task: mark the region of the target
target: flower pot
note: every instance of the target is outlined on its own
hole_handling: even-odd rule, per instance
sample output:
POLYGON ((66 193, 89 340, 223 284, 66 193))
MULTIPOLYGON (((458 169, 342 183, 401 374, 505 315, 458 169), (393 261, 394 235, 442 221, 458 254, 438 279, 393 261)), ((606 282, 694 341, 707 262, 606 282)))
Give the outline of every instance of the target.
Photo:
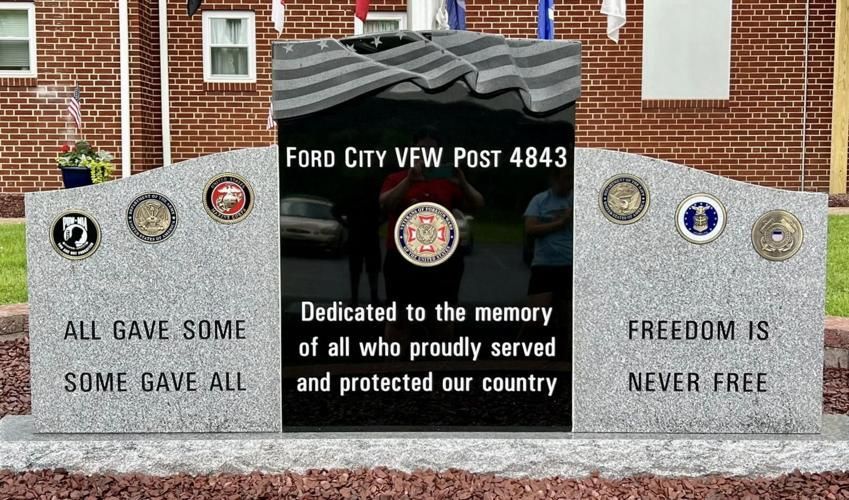
POLYGON ((92 184, 91 174, 89 168, 79 167, 60 167, 62 172, 63 182, 66 189, 67 189, 90 185, 92 184))

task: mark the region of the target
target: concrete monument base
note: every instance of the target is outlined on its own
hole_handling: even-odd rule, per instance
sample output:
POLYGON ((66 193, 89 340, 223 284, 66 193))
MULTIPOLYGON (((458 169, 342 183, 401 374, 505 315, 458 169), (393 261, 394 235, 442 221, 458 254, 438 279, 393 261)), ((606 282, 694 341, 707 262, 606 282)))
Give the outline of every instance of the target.
POLYGON ((439 433, 167 434, 34 434, 31 416, 9 416, 0 420, 0 468, 16 471, 58 468, 81 473, 138 473, 165 475, 182 472, 191 474, 302 471, 315 468, 367 468, 383 466, 404 471, 457 468, 477 473, 489 473, 511 477, 583 477, 595 471, 612 478, 644 474, 671 476, 696 476, 712 474, 773 477, 796 470, 817 472, 849 469, 849 415, 824 415, 821 435, 727 435, 516 433, 439 433))

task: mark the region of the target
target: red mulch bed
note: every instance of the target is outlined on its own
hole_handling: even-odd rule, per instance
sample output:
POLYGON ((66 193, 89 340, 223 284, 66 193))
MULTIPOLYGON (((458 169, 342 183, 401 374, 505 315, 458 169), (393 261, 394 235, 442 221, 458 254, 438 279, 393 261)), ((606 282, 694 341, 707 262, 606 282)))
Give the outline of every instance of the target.
POLYGON ((105 475, 87 476, 67 473, 61 470, 30 472, 15 474, 0 471, 0 492, 7 498, 61 498, 84 499, 150 498, 173 499, 203 498, 210 499, 270 499, 274 498, 347 499, 533 499, 613 498, 626 499, 659 498, 681 499, 686 498, 715 499, 808 498, 838 499, 849 498, 849 473, 802 474, 798 472, 773 479, 729 478, 715 476, 700 478, 663 478, 645 476, 614 480, 594 476, 578 480, 566 480, 558 478, 536 479, 512 479, 453 470, 443 472, 421 471, 406 473, 379 468, 368 470, 317 470, 306 473, 231 475, 154 477, 141 475, 105 475))
MULTIPOLYGON (((615 480, 594 476, 577 480, 557 478, 539 479, 513 479, 456 470, 437 472, 424 470, 408 473, 378 468, 367 470, 315 470, 304 473, 193 476, 183 475, 160 477, 133 474, 99 475, 87 476, 58 470, 15 473, 0 471, 0 499, 124 499, 187 499, 191 498, 224 499, 308 498, 313 499, 451 499, 612 498, 627 499, 658 498, 750 499, 761 498, 804 498, 849 499, 849 473, 804 474, 799 472, 771 479, 714 477, 694 478, 664 478, 644 476, 615 480)), ((26 414, 30 413, 28 339, 0 341, 0 417, 7 414, 26 414)), ((824 412, 829 413, 849 413, 849 369, 826 369, 824 376, 824 412)))
POLYGON ((24 217, 25 210, 24 205, 24 195, 19 193, 0 193, 0 218, 19 218, 24 217))

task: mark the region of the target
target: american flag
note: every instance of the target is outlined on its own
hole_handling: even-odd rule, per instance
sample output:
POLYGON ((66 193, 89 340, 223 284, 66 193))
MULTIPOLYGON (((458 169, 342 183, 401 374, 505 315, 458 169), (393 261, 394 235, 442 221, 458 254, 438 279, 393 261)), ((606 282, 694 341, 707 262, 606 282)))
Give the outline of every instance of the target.
POLYGON ((270 103, 268 113, 266 127, 267 130, 271 130, 272 128, 276 127, 276 123, 273 116, 273 105, 274 104, 270 103))
POLYGON ((69 114, 74 121, 77 129, 81 129, 82 127, 81 109, 80 94, 80 88, 78 84, 76 84, 73 95, 68 99, 68 104, 67 109, 69 114))

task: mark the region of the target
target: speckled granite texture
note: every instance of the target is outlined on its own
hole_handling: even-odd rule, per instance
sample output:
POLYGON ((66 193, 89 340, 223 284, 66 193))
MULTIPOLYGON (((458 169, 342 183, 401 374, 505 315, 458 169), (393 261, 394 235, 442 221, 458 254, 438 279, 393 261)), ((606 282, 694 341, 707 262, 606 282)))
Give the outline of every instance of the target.
POLYGON ((33 411, 36 428, 42 432, 231 432, 278 431, 281 425, 279 310, 278 185, 276 146, 212 155, 100 185, 63 191, 27 195, 27 247, 29 276, 33 411), (213 176, 230 171, 247 178, 256 192, 253 212, 238 224, 219 224, 206 214, 203 202, 205 185, 213 176), (132 235, 126 223, 126 210, 136 196, 151 191, 166 195, 176 207, 178 219, 176 232, 163 243, 146 244, 132 235), (65 259, 52 248, 49 234, 52 221, 67 209, 82 209, 100 222, 102 245, 91 257, 77 261, 65 259), (181 334, 184 320, 246 319, 246 339, 220 340, 185 340, 181 334), (67 372, 127 372, 128 392, 66 392, 64 377, 67 372), (170 340, 115 340, 112 336, 113 321, 118 320, 169 320, 170 340), (143 372, 164 373, 197 371, 198 392, 142 392, 140 378, 143 372), (64 340, 67 321, 97 321, 97 333, 103 340, 64 340), (212 373, 240 372, 246 391, 222 392, 209 390, 212 373))
POLYGON ((596 471, 607 477, 623 477, 644 474, 671 476, 695 476, 711 474, 773 477, 799 469, 804 472, 849 470, 849 416, 825 415, 822 435, 622 435, 550 433, 534 434, 485 433, 295 434, 243 434, 119 435, 33 435, 30 417, 6 417, 0 421, 0 468, 15 471, 60 468, 70 471, 92 474, 103 473, 189 474, 303 471, 310 469, 365 468, 384 466, 404 471, 457 468, 476 473, 491 473, 511 477, 584 477, 596 471))
POLYGON ((637 155, 592 149, 576 150, 576 177, 574 264, 574 430, 583 432, 814 433, 820 430, 827 203, 825 194, 790 192, 754 186, 682 166, 637 155), (762 213, 779 208, 794 213, 804 227, 805 240, 798 254, 782 263, 765 260, 754 251, 751 239, 752 225, 762 213), (702 192, 716 196, 727 208, 727 226, 723 234, 711 243, 699 245, 688 242, 676 232, 675 220, 677 205, 690 195, 702 192), (650 191, 651 203, 646 216, 632 225, 619 225, 609 222, 599 209, 599 193, 606 179, 621 172, 641 177, 650 191), (736 340, 629 340, 629 320, 735 320, 736 340), (629 372, 692 372, 700 374, 700 392, 660 392, 630 392, 629 372), (766 393, 733 393, 712 391, 715 372, 766 372, 766 393), (769 340, 748 340, 748 321, 769 321, 769 340))

